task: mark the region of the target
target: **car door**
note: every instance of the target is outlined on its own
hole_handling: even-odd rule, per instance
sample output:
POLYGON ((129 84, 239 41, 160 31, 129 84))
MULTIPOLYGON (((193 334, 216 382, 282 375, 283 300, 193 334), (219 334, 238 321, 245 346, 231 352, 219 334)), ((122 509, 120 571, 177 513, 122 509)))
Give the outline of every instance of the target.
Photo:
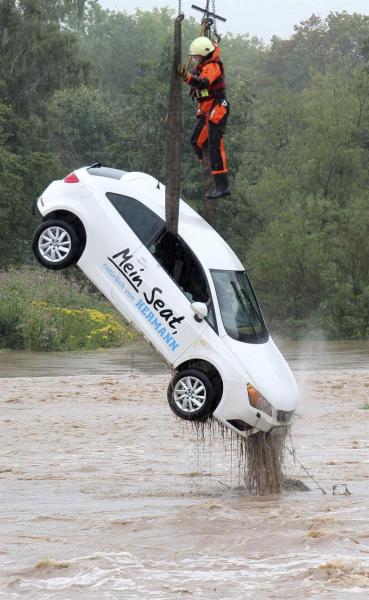
MULTIPOLYGON (((96 195, 96 202, 86 214, 85 222, 87 234, 86 250, 78 264, 85 273, 110 300, 112 300, 112 290, 114 286, 131 289, 130 282, 134 277, 133 269, 130 265, 130 260, 135 252, 149 239, 163 227, 162 221, 146 214, 144 206, 133 198, 120 194, 109 192, 105 194, 105 189, 96 195)), ((124 302, 122 306, 124 316, 128 318, 124 302)))
POLYGON ((209 292, 205 276, 198 262, 184 242, 179 237, 174 236, 165 230, 149 246, 143 246, 136 252, 134 257, 136 265, 144 268, 137 298, 134 304, 136 311, 136 318, 141 330, 144 334, 169 363, 173 363, 197 338, 203 334, 208 326, 207 320, 197 321, 190 305, 194 302, 202 302, 207 303, 209 299, 209 292))
POLYGON ((164 222, 152 211, 136 199, 125 195, 107 192, 106 196, 115 214, 109 213, 110 219, 114 218, 114 226, 109 237, 104 244, 105 254, 101 266, 102 275, 109 278, 111 300, 124 317, 131 321, 135 322, 136 311, 134 309, 134 301, 142 284, 142 279, 145 269, 145 264, 133 257, 143 247, 160 233, 164 226, 164 222))
POLYGON ((165 227, 165 222, 155 213, 138 200, 115 194, 113 199, 122 216, 139 242, 134 251, 126 243, 108 256, 103 268, 108 272, 112 282, 111 296, 113 303, 126 318, 133 322, 170 364, 175 361, 202 333, 208 325, 206 321, 196 321, 190 303, 197 301, 206 301, 209 295, 205 277, 186 245, 175 236, 171 238, 165 227))

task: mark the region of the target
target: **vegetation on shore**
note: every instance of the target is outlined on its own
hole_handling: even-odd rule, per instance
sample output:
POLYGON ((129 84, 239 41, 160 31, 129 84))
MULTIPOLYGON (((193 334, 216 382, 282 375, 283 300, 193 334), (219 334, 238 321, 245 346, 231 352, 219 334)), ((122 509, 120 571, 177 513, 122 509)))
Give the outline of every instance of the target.
POLYGON ((60 274, 46 272, 38 268, 21 271, 0 272, 0 348, 42 351, 92 349, 119 346, 138 337, 114 310, 110 304, 97 293, 91 293, 82 283, 72 279, 68 280, 60 274))
MULTIPOLYGON (((251 277, 270 328, 280 334, 295 337, 323 336, 329 339, 369 337, 369 16, 340 12, 323 19, 314 15, 298 25, 290 39, 273 38, 269 46, 248 35, 224 35, 222 42, 231 110, 227 136, 233 195, 219 204, 218 230, 241 257, 251 277)), ((126 170, 145 171, 161 180, 165 180, 165 119, 172 44, 172 13, 167 9, 128 13, 104 10, 97 0, 7 0, 0 3, 0 269, 21 268, 32 262, 30 241, 38 219, 30 217, 33 203, 49 182, 82 165, 97 161, 126 170)), ((188 140, 196 111, 184 89, 184 129, 182 183, 183 197, 201 211, 201 170, 194 159, 188 140)), ((198 25, 192 17, 184 20, 184 50, 198 33, 198 25)), ((53 309, 72 307, 42 298, 49 306, 47 313, 59 324, 62 315, 53 309)), ((43 310, 31 301, 27 308, 39 323, 43 310)), ((73 332, 62 343, 74 346, 73 332)), ((31 335, 19 345, 28 346, 31 335)))

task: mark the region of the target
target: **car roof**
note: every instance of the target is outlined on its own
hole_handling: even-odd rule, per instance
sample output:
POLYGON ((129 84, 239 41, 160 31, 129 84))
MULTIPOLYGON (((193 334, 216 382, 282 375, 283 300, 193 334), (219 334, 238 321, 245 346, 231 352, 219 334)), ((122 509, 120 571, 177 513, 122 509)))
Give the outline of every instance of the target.
MULTIPOLYGON (((210 269, 243 270, 243 266, 233 251, 223 239, 202 217, 185 202, 180 200, 178 231, 181 238, 186 242, 203 265, 210 269)), ((118 170, 114 170, 114 177, 110 178, 107 174, 107 168, 104 168, 104 174, 100 177, 89 177, 88 184, 94 184, 102 193, 112 192, 130 196, 141 202, 165 221, 165 186, 152 176, 139 172, 127 172, 121 171, 122 175, 118 180, 116 175, 118 170)), ((98 169, 94 169, 94 175, 96 175, 98 169)), ((88 172, 86 168, 80 171, 88 172)))

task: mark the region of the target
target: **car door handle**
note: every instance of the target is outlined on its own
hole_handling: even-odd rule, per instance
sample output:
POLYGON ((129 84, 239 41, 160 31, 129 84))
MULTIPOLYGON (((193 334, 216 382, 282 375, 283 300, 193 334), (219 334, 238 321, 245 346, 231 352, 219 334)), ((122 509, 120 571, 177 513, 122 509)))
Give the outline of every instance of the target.
POLYGON ((147 267, 147 262, 145 258, 143 257, 138 257, 137 260, 142 266, 147 267))

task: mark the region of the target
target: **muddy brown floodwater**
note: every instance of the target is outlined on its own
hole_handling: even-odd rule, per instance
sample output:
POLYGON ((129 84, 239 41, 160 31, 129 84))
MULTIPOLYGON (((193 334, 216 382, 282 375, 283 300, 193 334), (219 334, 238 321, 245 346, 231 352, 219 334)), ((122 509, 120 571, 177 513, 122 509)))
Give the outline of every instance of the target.
POLYGON ((240 487, 236 446, 229 435, 224 438, 216 429, 205 431, 205 438, 173 417, 166 402, 167 370, 150 369, 139 362, 122 372, 81 371, 81 363, 75 360, 77 374, 36 377, 17 377, 17 371, 9 368, 19 359, 17 354, 0 353, 0 363, 9 365, 0 382, 1 422, 0 479, 0 598, 118 600, 194 598, 208 600, 283 599, 310 598, 326 600, 369 599, 369 411, 362 408, 369 399, 369 360, 363 347, 347 364, 329 363, 326 348, 322 371, 300 354, 294 361, 302 397, 291 435, 297 456, 326 491, 326 496, 289 457, 286 466, 287 475, 308 483, 311 492, 285 491, 276 496, 253 497, 240 487))

